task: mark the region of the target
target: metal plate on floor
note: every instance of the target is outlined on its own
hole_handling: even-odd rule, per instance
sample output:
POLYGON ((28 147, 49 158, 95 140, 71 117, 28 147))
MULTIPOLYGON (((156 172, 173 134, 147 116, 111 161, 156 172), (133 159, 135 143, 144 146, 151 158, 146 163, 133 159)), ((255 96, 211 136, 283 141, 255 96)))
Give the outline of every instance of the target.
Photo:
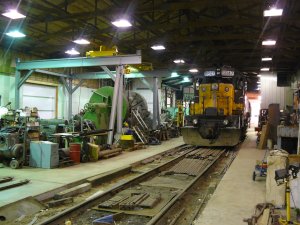
POLYGON ((154 187, 161 187, 174 188, 183 189, 185 188, 187 183, 188 183, 195 178, 192 177, 187 175, 175 174, 174 175, 154 177, 154 178, 145 182, 143 182, 139 185, 154 187))
POLYGON ((9 221, 15 220, 23 216, 31 215, 36 213, 45 208, 45 205, 38 201, 32 197, 28 197, 13 203, 4 206, 0 208, 0 217, 6 220, 0 221, 0 225, 1 223, 5 224, 8 220, 9 221))
POLYGON ((142 186, 138 186, 133 188, 125 190, 121 192, 114 196, 106 202, 100 203, 99 207, 95 207, 92 209, 96 210, 114 212, 123 212, 130 215, 137 215, 153 217, 178 194, 178 189, 159 187, 153 189, 153 187, 142 186), (133 198, 138 195, 140 195, 140 200, 139 204, 136 199, 132 200, 131 198, 133 198), (152 208, 150 207, 151 203, 148 202, 153 202, 152 208), (130 204, 135 201, 133 205, 130 204), (144 200, 141 198, 145 198, 144 200))

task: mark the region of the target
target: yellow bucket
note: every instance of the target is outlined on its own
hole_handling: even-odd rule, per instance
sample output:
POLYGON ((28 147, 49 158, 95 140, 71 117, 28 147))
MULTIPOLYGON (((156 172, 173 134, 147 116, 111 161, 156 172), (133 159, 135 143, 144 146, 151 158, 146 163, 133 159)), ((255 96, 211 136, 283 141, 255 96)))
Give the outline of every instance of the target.
POLYGON ((125 140, 129 141, 130 140, 134 140, 133 135, 122 135, 121 138, 121 140, 125 140))
POLYGON ((94 144, 88 143, 89 147, 89 153, 91 162, 92 161, 98 161, 99 150, 99 146, 94 144))

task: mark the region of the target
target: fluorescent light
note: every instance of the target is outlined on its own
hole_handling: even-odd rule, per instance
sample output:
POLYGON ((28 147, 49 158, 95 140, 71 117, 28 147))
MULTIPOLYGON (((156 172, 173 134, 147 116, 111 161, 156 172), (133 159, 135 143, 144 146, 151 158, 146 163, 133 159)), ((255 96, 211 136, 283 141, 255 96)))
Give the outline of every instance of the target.
POLYGON ((261 84, 261 81, 257 81, 257 84, 261 84))
POLYGON ((283 9, 270 8, 272 9, 268 10, 264 10, 264 17, 281 16, 283 12, 283 9))
POLYGON ((190 82, 190 78, 188 77, 184 77, 183 82, 190 82))
POLYGON ((257 77, 261 77, 261 74, 258 74, 257 77))
POLYGON ((1 14, 4 16, 12 19, 18 19, 25 18, 26 16, 20 13, 15 9, 11 9, 5 13, 1 14))
POLYGON ((79 55, 80 53, 76 50, 73 48, 70 50, 68 50, 64 53, 71 55, 79 55))
POLYGON ((271 61, 273 59, 270 57, 266 57, 262 58, 262 61, 271 61))
POLYGON ((87 40, 82 38, 80 39, 74 40, 73 42, 77 44, 84 45, 90 44, 91 43, 87 40))
POLYGON ((158 50, 165 50, 165 47, 162 45, 154 45, 151 47, 152 49, 157 51, 158 50))
POLYGON ((173 61, 174 63, 179 64, 184 64, 186 62, 182 59, 177 59, 173 61))
POLYGON ((269 71, 271 69, 266 67, 264 68, 259 69, 262 71, 269 71))
POLYGON ((276 41, 274 40, 266 40, 262 42, 262 46, 263 45, 271 46, 276 44, 276 41))
POLYGON ((198 71, 198 69, 194 68, 190 69, 189 68, 189 72, 193 73, 197 73, 198 71))
POLYGON ((18 31, 11 31, 5 34, 7 35, 14 38, 19 38, 27 36, 26 35, 18 31))
POLYGON ((265 81, 267 80, 268 81, 277 81, 277 77, 275 76, 269 75, 265 75, 267 76, 263 76, 261 79, 265 81))
POLYGON ((121 28, 131 27, 133 25, 126 19, 120 19, 118 20, 117 20, 111 23, 115 26, 121 28))
POLYGON ((179 76, 177 72, 172 72, 171 75, 171 77, 178 77, 179 76))

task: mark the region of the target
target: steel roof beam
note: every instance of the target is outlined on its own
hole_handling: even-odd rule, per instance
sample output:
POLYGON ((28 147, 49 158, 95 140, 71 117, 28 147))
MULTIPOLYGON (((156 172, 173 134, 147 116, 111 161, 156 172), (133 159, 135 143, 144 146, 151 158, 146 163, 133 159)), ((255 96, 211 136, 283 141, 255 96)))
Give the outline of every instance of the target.
MULTIPOLYGON (((125 79, 143 78, 148 77, 154 77, 154 76, 162 78, 162 77, 165 78, 166 77, 171 78, 172 76, 172 71, 168 70, 157 70, 155 71, 144 71, 135 73, 125 74, 125 79)), ((74 80, 75 79, 111 79, 111 78, 109 74, 105 72, 86 72, 88 73, 75 74, 72 76, 74 80)), ((111 71, 111 72, 114 76, 116 75, 116 71, 111 71)), ((188 75, 186 74, 184 75, 179 75, 182 76, 188 75)))
POLYGON ((58 73, 50 71, 43 70, 37 69, 33 71, 36 72, 44 74, 56 76, 60 77, 71 78, 69 75, 58 73))
POLYGON ((40 60, 36 60, 24 62, 17 62, 16 67, 17 70, 46 69, 47 67, 48 69, 55 68, 62 68, 81 67, 104 66, 116 65, 137 64, 141 64, 142 62, 140 53, 133 55, 114 56, 106 57, 92 57, 90 58, 86 57, 68 58, 56 59, 40 60))

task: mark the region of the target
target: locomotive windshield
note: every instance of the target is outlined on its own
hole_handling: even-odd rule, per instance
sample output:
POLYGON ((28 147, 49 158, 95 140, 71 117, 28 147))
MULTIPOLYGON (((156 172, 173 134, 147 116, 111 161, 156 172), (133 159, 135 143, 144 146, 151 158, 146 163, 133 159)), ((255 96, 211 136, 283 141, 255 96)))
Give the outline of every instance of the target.
POLYGON ((236 89, 242 89, 244 86, 245 82, 245 78, 242 73, 238 72, 231 68, 222 68, 220 69, 212 69, 204 71, 202 75, 198 80, 197 83, 200 84, 218 83, 233 84, 236 89))

